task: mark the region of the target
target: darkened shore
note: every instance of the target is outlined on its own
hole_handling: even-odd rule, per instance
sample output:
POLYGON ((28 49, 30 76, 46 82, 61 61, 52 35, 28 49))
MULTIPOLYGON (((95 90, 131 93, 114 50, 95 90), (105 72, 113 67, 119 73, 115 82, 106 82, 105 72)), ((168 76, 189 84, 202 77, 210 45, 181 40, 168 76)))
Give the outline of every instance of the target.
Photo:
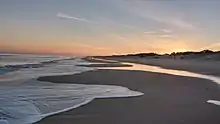
POLYGON ((183 77, 157 73, 134 71, 105 70, 97 70, 74 75, 41 77, 39 80, 44 81, 50 81, 56 83, 69 83, 90 84, 115 85, 124 86, 144 93, 144 96, 129 98, 97 99, 88 104, 67 112, 61 113, 47 118, 37 123, 40 124, 58 124, 62 123, 67 124, 116 124, 155 124, 220 124, 220 107, 213 104, 206 103, 207 100, 213 99, 220 100, 220 92, 218 84, 210 81, 196 78, 183 77))
POLYGON ((123 62, 127 62, 143 64, 157 66, 168 69, 174 69, 188 71, 202 74, 209 75, 219 76, 220 78, 220 61, 209 60, 205 60, 193 59, 194 60, 186 59, 181 59, 163 58, 157 58, 147 57, 129 56, 119 56, 115 57, 113 56, 110 56, 106 57, 98 57, 100 58, 109 60, 113 60, 123 62))

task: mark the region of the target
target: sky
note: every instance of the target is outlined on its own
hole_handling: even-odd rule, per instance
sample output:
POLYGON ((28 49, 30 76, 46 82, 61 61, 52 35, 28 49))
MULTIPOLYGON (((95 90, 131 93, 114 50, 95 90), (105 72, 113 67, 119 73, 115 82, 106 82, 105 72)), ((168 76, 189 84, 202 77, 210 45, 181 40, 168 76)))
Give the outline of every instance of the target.
POLYGON ((137 53, 150 52, 165 53, 187 51, 197 51, 205 49, 220 50, 220 1, 216 0, 0 0, 0 52, 19 53, 55 54, 70 55, 105 55, 120 54, 137 53))

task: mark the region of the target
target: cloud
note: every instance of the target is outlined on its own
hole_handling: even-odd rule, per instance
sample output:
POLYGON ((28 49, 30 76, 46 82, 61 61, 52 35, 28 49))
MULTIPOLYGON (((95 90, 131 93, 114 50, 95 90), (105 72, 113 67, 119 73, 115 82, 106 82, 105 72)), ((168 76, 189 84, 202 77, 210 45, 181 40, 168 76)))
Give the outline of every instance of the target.
POLYGON ((202 49, 219 49, 220 47, 220 43, 218 42, 216 43, 214 43, 209 45, 202 49))
POLYGON ((156 31, 146 31, 142 33, 145 33, 143 34, 150 35, 154 35, 159 33, 156 31))
POLYGON ((98 24, 102 24, 101 23, 106 25, 107 26, 113 26, 114 24, 114 26, 126 28, 132 30, 140 30, 140 29, 133 25, 130 25, 116 21, 110 18, 102 17, 98 17, 101 19, 102 19, 100 23, 98 24))
POLYGON ((172 33, 172 30, 166 29, 165 29, 161 29, 159 30, 165 33, 169 33, 167 34, 172 33))
POLYGON ((144 34, 151 35, 165 34, 171 34, 172 32, 172 30, 166 29, 161 29, 157 30, 152 30, 143 32, 144 34))
POLYGON ((63 18, 70 19, 82 22, 89 23, 97 23, 94 21, 88 20, 84 18, 74 17, 76 16, 70 16, 66 14, 62 13, 57 13, 57 17, 63 18))
POLYGON ((60 13, 57 13, 57 17, 61 18, 70 19, 82 22, 95 24, 97 25, 110 26, 114 25, 118 26, 132 30, 140 30, 136 27, 131 25, 123 24, 122 24, 118 22, 114 21, 113 20, 108 18, 107 20, 107 18, 99 17, 100 18, 105 19, 101 21, 94 21, 83 18, 72 16, 62 13, 58 12, 60 13))
POLYGON ((76 44, 76 46, 87 49, 101 50, 111 50, 109 48, 105 47, 100 47, 86 44, 76 44))
POLYGON ((170 34, 160 34, 162 35, 157 35, 158 37, 163 38, 174 38, 174 36, 170 34))
MULTIPOLYGON (((172 11, 170 12, 166 10, 161 10, 159 9, 157 10, 157 7, 153 8, 149 6, 150 7, 143 6, 145 7, 138 5, 138 8, 130 10, 130 12, 134 14, 139 16, 140 18, 150 20, 156 21, 156 22, 172 26, 183 29, 190 29, 195 28, 195 25, 194 25, 189 22, 188 22, 182 18, 181 17, 180 15, 175 12, 172 11), (159 10, 161 11, 158 12, 158 10, 159 10), (163 12, 164 11, 166 12, 163 12)), ((146 5, 145 3, 144 5, 146 5)))
POLYGON ((126 41, 124 40, 129 40, 128 37, 117 34, 107 34, 108 37, 119 40, 126 41))
POLYGON ((150 36, 148 35, 155 36, 161 38, 174 38, 175 37, 172 31, 168 29, 158 29, 160 30, 147 31, 143 32, 144 34, 150 36))
MULTIPOLYGON (((57 17, 61 18, 70 19, 82 22, 96 24, 96 25, 100 25, 104 24, 106 26, 110 26, 115 25, 129 29, 139 31, 143 33, 144 34, 148 35, 152 35, 163 38, 172 38, 171 34, 170 34, 172 31, 168 29, 163 29, 155 31, 145 31, 145 32, 140 30, 140 29, 134 26, 125 24, 122 24, 118 22, 114 21, 113 20, 108 18, 104 18, 102 17, 106 23, 105 23, 94 21, 89 20, 84 18, 80 18, 78 17, 72 16, 62 13, 58 12, 60 13, 57 13, 57 17)), ((123 36, 117 36, 117 39, 124 40, 128 40, 128 38, 123 36)))
POLYGON ((179 19, 173 19, 168 22, 169 23, 178 27, 186 29, 190 29, 195 28, 195 26, 189 23, 179 19))
POLYGON ((186 29, 191 29, 196 27, 194 25, 187 22, 179 18, 173 17, 161 17, 151 16, 147 16, 147 18, 151 19, 158 22, 163 23, 174 26, 179 28, 186 29))

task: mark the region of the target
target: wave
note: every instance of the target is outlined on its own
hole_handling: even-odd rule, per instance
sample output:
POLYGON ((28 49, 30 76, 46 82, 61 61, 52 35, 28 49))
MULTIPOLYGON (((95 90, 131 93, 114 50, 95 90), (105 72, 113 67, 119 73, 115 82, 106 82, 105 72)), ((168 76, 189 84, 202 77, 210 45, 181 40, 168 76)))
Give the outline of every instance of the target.
POLYGON ((0 103, 1 109, 0 114, 8 123, 13 124, 28 124, 33 123, 42 119, 48 116, 69 110, 78 107, 87 103, 91 101, 96 98, 124 97, 135 96, 143 95, 139 92, 132 91, 127 88, 119 86, 97 85, 93 85, 71 84, 56 84, 48 82, 43 82, 32 80, 32 84, 36 85, 31 85, 27 84, 20 86, 16 86, 14 87, 10 86, 0 87, 0 103))
POLYGON ((53 56, 39 55, 23 54, 0 54, 0 67, 12 67, 21 66, 21 67, 26 65, 30 65, 30 66, 32 65, 45 64, 45 63, 58 60, 68 59, 71 57, 57 56, 53 56))
POLYGON ((1 85, 0 90, 0 124, 30 124, 39 121, 44 118, 48 116, 56 114, 73 109, 88 103, 97 98, 125 97, 139 96, 144 94, 143 93, 135 91, 130 90, 126 87, 105 85, 94 85, 72 84, 60 84, 47 82, 37 81, 36 79, 41 76, 60 75, 73 74, 80 73, 91 70, 94 70, 95 68, 82 67, 76 65, 89 64, 81 59, 77 58, 75 59, 63 59, 56 63, 50 64, 50 62, 45 64, 37 68, 20 68, 17 70, 9 72, 0 76, 0 81, 1 85))
POLYGON ((0 54, 0 75, 3 74, 5 74, 9 72, 14 71, 21 69, 28 68, 39 68, 45 66, 47 66, 53 64, 59 63, 61 61, 66 60, 70 60, 75 58, 66 57, 54 56, 46 56, 28 55, 23 55, 17 54, 19 55, 9 54, 0 54))
POLYGON ((216 100, 208 100, 207 103, 210 103, 216 105, 220 105, 220 101, 216 100))

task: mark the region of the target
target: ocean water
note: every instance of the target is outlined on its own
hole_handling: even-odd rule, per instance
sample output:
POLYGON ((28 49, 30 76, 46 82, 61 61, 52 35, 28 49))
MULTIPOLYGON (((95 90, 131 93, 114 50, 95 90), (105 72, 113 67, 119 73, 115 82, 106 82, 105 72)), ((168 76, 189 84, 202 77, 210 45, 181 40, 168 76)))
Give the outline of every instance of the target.
POLYGON ((0 54, 0 68, 1 66, 12 65, 17 65, 34 64, 40 64, 41 62, 45 62, 55 60, 60 60, 70 58, 68 57, 62 56, 58 56, 40 55, 24 54, 0 54))
POLYGON ((79 58, 71 59, 64 57, 45 57, 33 55, 20 55, 16 56, 16 55, 11 56, 3 55, 0 60, 4 65, 0 70, 0 85, 1 83, 0 92, 0 124, 31 124, 40 120, 48 116, 69 110, 80 106, 88 103, 97 98, 125 97, 131 97, 143 95, 143 93, 136 91, 129 90, 128 88, 119 86, 101 85, 91 85, 75 84, 65 84, 65 82, 61 84, 48 82, 37 81, 36 79, 40 76, 61 75, 81 73, 87 71, 94 70, 95 68, 82 67, 76 65, 90 64, 79 58), (34 67, 30 66, 29 68, 29 64, 43 64, 40 66, 34 67), (60 60, 55 63, 41 63, 44 62, 52 61, 55 60, 60 60), (23 65, 18 67, 16 66, 7 66, 9 65, 23 65), (9 61, 8 65, 6 61, 9 61), (21 59, 23 63, 21 64, 21 59))
POLYGON ((5 68, 1 68, 0 66, 0 75, 6 74, 7 73, 13 71, 13 69, 5 68))

